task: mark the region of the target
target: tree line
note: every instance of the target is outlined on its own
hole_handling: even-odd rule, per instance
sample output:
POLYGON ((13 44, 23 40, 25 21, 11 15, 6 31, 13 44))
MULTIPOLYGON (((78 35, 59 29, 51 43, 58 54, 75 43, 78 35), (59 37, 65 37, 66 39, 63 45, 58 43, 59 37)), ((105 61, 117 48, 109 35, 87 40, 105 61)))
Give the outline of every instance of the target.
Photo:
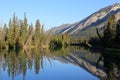
POLYGON ((30 48, 28 49, 39 48, 46 48, 51 47, 49 48, 55 49, 65 47, 69 45, 70 40, 69 35, 65 34, 61 34, 57 35, 46 34, 44 29, 44 25, 41 25, 39 20, 40 19, 36 20, 36 22, 34 26, 31 22, 31 24, 28 24, 28 20, 26 16, 26 14, 24 14, 24 19, 22 20, 23 19, 18 19, 18 18, 15 14, 14 12, 12 19, 11 17, 8 24, 5 23, 3 26, 0 27, 0 49, 14 50, 21 49, 26 49, 30 48))
POLYGON ((18 18, 15 14, 14 12, 12 19, 11 17, 8 24, 8 26, 5 22, 4 27, 3 25, 0 29, 0 48, 3 49, 15 49, 13 50, 20 48, 36 47, 40 47, 44 45, 48 44, 47 37, 47 36, 44 31, 44 26, 40 24, 40 21, 38 20, 37 19, 34 27, 32 23, 30 24, 28 24, 28 20, 27 19, 26 14, 24 14, 24 19, 22 20, 23 19, 18 19, 18 18))
POLYGON ((61 34, 57 35, 52 35, 51 38, 49 45, 50 49, 56 49, 65 48, 70 45, 70 38, 68 34, 61 34))

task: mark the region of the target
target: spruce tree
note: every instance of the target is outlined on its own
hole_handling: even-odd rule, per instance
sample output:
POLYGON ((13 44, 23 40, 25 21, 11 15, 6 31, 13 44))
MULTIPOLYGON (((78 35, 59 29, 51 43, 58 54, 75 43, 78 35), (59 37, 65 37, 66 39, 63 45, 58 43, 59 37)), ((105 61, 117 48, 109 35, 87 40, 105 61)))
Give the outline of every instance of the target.
POLYGON ((116 27, 116 35, 117 33, 116 37, 116 41, 117 45, 120 45, 120 18, 117 22, 116 27))
POLYGON ((14 49, 15 46, 14 41, 14 29, 12 25, 12 20, 10 18, 9 23, 8 28, 9 26, 7 38, 8 38, 8 43, 9 49, 14 49))
POLYGON ((27 38, 27 28, 28 26, 27 21, 26 14, 24 14, 24 18, 23 25, 21 27, 21 39, 20 39, 22 43, 23 47, 25 45, 27 38))
POLYGON ((2 28, 2 33, 1 38, 2 42, 1 46, 4 50, 7 46, 7 31, 8 33, 6 24, 5 22, 3 29, 2 28))
POLYGON ((37 46, 41 45, 40 44, 40 39, 41 35, 40 37, 41 31, 40 33, 41 28, 40 21, 38 20, 36 21, 35 30, 34 41, 34 45, 37 46))
POLYGON ((31 25, 33 24, 29 25, 28 34, 27 41, 26 39, 26 44, 24 45, 32 45, 33 43, 33 25, 31 25))
POLYGON ((107 27, 104 31, 104 41, 106 44, 106 45, 110 47, 110 46, 113 47, 114 46, 114 42, 116 33, 115 34, 116 26, 115 15, 113 14, 109 16, 108 20, 107 27))

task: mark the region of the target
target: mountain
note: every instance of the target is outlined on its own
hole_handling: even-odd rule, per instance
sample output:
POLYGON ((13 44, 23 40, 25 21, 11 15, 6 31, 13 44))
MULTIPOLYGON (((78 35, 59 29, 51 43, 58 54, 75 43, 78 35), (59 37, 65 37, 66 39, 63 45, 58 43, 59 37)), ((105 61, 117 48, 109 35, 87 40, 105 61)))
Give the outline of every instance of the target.
POLYGON ((76 22, 71 24, 64 24, 58 27, 55 27, 49 30, 48 32, 51 32, 55 34, 62 34, 67 33, 72 36, 85 36, 90 37, 96 35, 96 31, 95 29, 96 27, 102 32, 104 28, 104 26, 106 23, 109 16, 109 15, 114 14, 115 14, 116 18, 116 20, 120 19, 120 4, 118 3, 111 5, 101 9, 94 13, 89 16, 81 21, 76 22))

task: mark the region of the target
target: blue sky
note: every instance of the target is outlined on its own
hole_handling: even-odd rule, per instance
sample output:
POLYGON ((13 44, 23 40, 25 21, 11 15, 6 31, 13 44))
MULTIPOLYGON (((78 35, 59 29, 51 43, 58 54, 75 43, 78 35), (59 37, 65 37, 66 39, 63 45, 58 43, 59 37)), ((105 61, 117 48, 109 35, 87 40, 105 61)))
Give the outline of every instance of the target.
POLYGON ((62 24, 69 23, 73 23, 77 21, 79 21, 83 19, 93 13, 102 8, 110 5, 116 3, 120 3, 120 0, 1 0, 0 3, 0 24, 3 24, 4 22, 8 22, 11 17, 12 17, 14 12, 15 12, 18 17, 22 19, 23 19, 24 15, 24 12, 26 12, 29 24, 30 22, 35 23, 36 19, 39 19, 41 23, 45 25, 45 28, 46 30, 51 28, 52 27, 58 26, 62 24))

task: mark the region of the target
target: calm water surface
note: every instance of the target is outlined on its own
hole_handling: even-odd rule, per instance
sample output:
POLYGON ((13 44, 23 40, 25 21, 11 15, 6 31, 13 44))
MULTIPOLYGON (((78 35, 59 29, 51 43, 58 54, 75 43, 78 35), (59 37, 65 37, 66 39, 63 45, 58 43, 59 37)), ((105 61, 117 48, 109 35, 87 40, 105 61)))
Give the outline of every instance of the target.
POLYGON ((36 74, 35 71, 35 67, 33 66, 31 70, 29 69, 28 68, 25 75, 21 74, 23 73, 19 73, 15 75, 14 74, 14 79, 13 78, 12 73, 9 77, 8 75, 8 71, 7 69, 9 68, 6 68, 5 72, 1 67, 1 71, 0 76, 1 76, 0 80, 80 80, 82 79, 85 80, 89 80, 87 79, 92 80, 98 80, 98 79, 86 71, 79 67, 72 64, 69 64, 63 63, 57 60, 52 60, 52 61, 50 64, 49 61, 45 60, 44 68, 39 70, 39 73, 36 74))
MULTIPOLYGON (((100 59, 106 56, 96 53, 91 53, 91 52, 87 50, 77 49, 67 49, 63 50, 59 50, 55 51, 45 50, 40 51, 38 50, 31 50, 15 52, 13 51, 7 52, 1 52, 0 55, 0 80, 106 80, 107 78, 107 74, 109 73, 105 72, 105 71, 108 65, 107 65, 105 69, 104 62, 106 60, 102 60, 100 59)), ((109 70, 108 68, 107 70, 109 70)))

